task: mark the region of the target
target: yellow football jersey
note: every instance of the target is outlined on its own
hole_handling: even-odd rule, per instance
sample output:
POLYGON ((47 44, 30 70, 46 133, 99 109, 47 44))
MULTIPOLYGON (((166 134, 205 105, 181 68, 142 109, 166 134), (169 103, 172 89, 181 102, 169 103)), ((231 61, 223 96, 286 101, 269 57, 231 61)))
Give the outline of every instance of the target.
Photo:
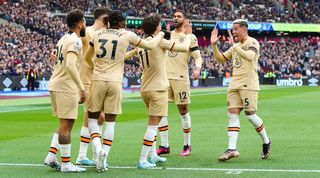
MULTIPOLYGON (((166 60, 164 59, 166 52, 172 48, 174 44, 167 40, 162 39, 158 46, 152 50, 148 50, 139 48, 138 53, 140 61, 142 65, 143 71, 142 83, 141 88, 141 92, 150 91, 160 91, 167 90, 169 86, 169 83, 166 70, 166 60)), ((153 38, 152 37, 149 37, 145 40, 149 40, 153 38)))
POLYGON ((78 69, 79 69, 81 54, 82 56, 82 44, 81 40, 75 33, 71 32, 70 32, 66 34, 58 41, 56 48, 57 51, 56 56, 57 54, 57 59, 53 68, 53 73, 49 81, 48 87, 49 91, 67 92, 70 93, 78 93, 78 87, 69 74, 66 68, 66 60, 68 60, 66 57, 68 52, 72 52, 76 53, 78 57, 76 63, 78 69))
MULTIPOLYGON (((94 47, 95 54, 94 59, 94 68, 92 80, 115 81, 122 82, 123 78, 124 68, 124 62, 128 46, 131 44, 137 46, 141 45, 141 38, 137 36, 134 32, 128 31, 124 29, 108 29, 104 28, 99 30, 95 33, 93 38, 90 44, 94 47)), ((156 39, 158 40, 156 44, 158 44, 162 37, 160 36, 156 39)))
MULTIPOLYGON (((166 56, 167 64, 167 74, 169 79, 171 79, 189 81, 189 77, 188 66, 190 60, 190 56, 193 56, 193 52, 197 52, 200 53, 198 46, 198 42, 196 36, 192 34, 190 48, 188 52, 169 51, 166 56)), ((178 32, 172 31, 171 34, 171 40, 169 40, 178 44, 183 44, 187 36, 184 32, 176 33, 178 32)))
POLYGON ((259 90, 260 90, 259 83, 259 79, 257 71, 258 64, 258 60, 260 55, 260 47, 259 42, 255 39, 251 37, 250 37, 243 43, 237 43, 242 49, 246 51, 249 50, 253 50, 255 53, 253 60, 247 60, 242 58, 233 48, 234 47, 228 48, 230 49, 223 53, 224 57, 229 60, 232 59, 233 61, 233 70, 231 84, 230 82, 229 88, 230 90, 237 89, 259 90))

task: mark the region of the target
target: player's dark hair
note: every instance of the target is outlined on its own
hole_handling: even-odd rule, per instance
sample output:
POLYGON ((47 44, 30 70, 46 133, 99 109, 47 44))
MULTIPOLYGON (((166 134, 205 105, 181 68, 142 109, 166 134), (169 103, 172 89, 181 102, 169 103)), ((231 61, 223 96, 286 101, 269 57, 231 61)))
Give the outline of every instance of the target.
POLYGON ((109 23, 111 28, 119 28, 119 23, 121 22, 125 22, 126 20, 126 18, 121 11, 117 10, 113 11, 109 14, 109 23))
POLYGON ((154 15, 150 15, 144 18, 142 22, 142 28, 145 34, 146 33, 147 35, 151 35, 156 31, 157 27, 159 24, 161 20, 161 16, 158 14, 152 14, 154 15))
POLYGON ((73 10, 68 13, 67 18, 67 24, 69 28, 73 28, 77 25, 76 24, 84 20, 84 14, 81 10, 75 9, 77 10, 73 10))
POLYGON ((182 13, 184 18, 187 19, 188 17, 188 15, 185 11, 181 10, 176 10, 176 12, 174 13, 180 12, 178 13, 182 13))
POLYGON ((240 21, 238 22, 233 22, 233 24, 239 24, 242 28, 244 26, 248 28, 248 23, 245 21, 240 21))
POLYGON ((95 9, 94 14, 93 12, 94 18, 95 20, 102 16, 103 15, 108 15, 111 11, 112 10, 106 7, 99 7, 95 9))

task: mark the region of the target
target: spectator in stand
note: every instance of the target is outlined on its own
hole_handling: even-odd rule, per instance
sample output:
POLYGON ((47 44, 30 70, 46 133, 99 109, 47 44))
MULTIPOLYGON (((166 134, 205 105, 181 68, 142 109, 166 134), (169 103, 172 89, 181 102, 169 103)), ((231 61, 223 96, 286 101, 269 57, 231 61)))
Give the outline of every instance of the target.
POLYGON ((35 91, 33 90, 37 87, 36 85, 36 81, 38 73, 36 67, 35 68, 34 64, 30 64, 32 65, 29 65, 27 71, 25 75, 27 77, 25 77, 28 81, 28 90, 35 91))

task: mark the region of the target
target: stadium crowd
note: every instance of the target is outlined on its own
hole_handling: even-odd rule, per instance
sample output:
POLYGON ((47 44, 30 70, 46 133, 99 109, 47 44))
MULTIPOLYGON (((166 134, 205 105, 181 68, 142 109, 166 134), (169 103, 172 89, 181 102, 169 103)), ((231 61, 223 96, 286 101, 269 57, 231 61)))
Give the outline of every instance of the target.
MULTIPOLYGON (((278 77, 282 77, 286 78, 290 77, 297 78, 304 76, 310 77, 311 76, 316 76, 320 77, 320 37, 311 37, 309 38, 279 38, 259 39, 260 44, 261 48, 260 50, 259 67, 258 72, 260 77, 264 77, 268 72, 273 72, 278 77)), ((226 72, 231 73, 232 71, 232 66, 230 62, 226 64, 219 64, 213 59, 212 54, 212 50, 210 46, 206 47, 202 47, 201 51, 204 62, 204 66, 209 72, 209 76, 217 78, 223 76, 226 72)), ((229 48, 228 44, 223 41, 220 45, 220 50, 225 51, 229 48)))
POLYGON ((38 70, 38 72, 41 76, 48 77, 52 74, 52 66, 49 60, 50 52, 55 46, 54 40, 47 35, 43 35, 34 31, 20 27, 15 26, 11 23, 7 24, 0 24, 0 47, 0 75, 14 75, 21 76, 25 74, 28 67, 33 67, 38 70))
MULTIPOLYGON (((181 1, 177 0, 164 1, 159 1, 151 0, 147 1, 139 0, 130 0, 126 1, 116 0, 104 1, 106 0, 77 0, 73 1, 57 0, 30 0, 26 1, 18 0, 1 0, 0 17, 9 21, 9 24, 1 24, 0 49, 0 75, 22 75, 24 70, 29 66, 33 66, 37 69, 40 76, 50 76, 52 69, 49 60, 50 51, 59 38, 67 29, 62 19, 56 16, 52 16, 52 12, 67 12, 77 4, 79 8, 84 10, 87 14, 91 14, 94 8, 102 5, 106 5, 113 9, 119 9, 124 11, 129 16, 134 16, 143 17, 148 13, 153 12, 157 12, 167 18, 171 18, 173 12, 177 9, 182 9, 187 11, 192 19, 231 20, 239 17, 243 18, 247 18, 251 21, 301 22, 310 22, 317 23, 320 19, 317 15, 320 9, 319 2, 315 0, 285 0, 276 2, 272 0, 259 0, 255 1, 247 0, 226 0, 214 1, 198 0, 194 1, 190 0, 181 1), (24 26, 24 28, 17 27, 14 23, 24 26)), ((289 38, 273 41, 272 39, 264 40, 260 40, 261 44, 261 52, 259 73, 263 76, 267 71, 274 71, 277 76, 299 76, 297 73, 304 76, 313 75, 320 75, 320 41, 319 37, 317 39, 305 38, 293 40, 289 38)), ((203 66, 209 70, 209 76, 218 77, 227 72, 231 72, 231 65, 227 64, 221 65, 216 63, 211 54, 212 52, 208 41, 208 37, 204 40, 200 37, 204 44, 202 47, 202 55, 205 62, 203 66)), ((139 65, 136 57, 133 60, 126 63, 125 68, 125 75, 128 77, 139 77, 139 65)), ((222 43, 222 51, 227 50, 228 44, 222 43)), ((134 31, 141 35, 141 30, 134 29, 134 31)))

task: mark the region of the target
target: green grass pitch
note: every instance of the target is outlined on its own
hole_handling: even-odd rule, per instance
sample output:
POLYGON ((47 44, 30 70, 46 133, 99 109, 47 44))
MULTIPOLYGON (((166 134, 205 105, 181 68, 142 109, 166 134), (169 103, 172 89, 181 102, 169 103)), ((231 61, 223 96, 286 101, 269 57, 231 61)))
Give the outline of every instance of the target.
MULTIPOLYGON (((180 118, 175 105, 169 103, 169 140, 172 152, 167 157, 168 161, 165 165, 154 170, 139 170, 135 168, 138 160, 142 144, 143 136, 147 127, 147 113, 139 93, 124 94, 123 105, 123 114, 118 117, 116 126, 114 143, 109 156, 109 166, 115 167, 104 173, 96 173, 95 168, 88 168, 86 173, 74 174, 63 174, 41 165, 47 153, 52 135, 58 124, 58 120, 52 117, 49 98, 18 99, 0 100, 0 177, 117 177, 320 177, 320 157, 319 153, 320 143, 319 136, 320 124, 320 87, 307 87, 281 88, 273 86, 263 86, 259 96, 258 115, 263 119, 268 133, 272 141, 272 152, 269 160, 260 160, 261 144, 260 138, 242 112, 241 117, 241 131, 239 135, 238 146, 240 153, 239 158, 223 163, 217 161, 218 156, 226 150, 227 142, 226 88, 192 89, 192 102, 190 109, 192 120, 192 154, 188 157, 181 157, 179 153, 183 145, 183 135, 180 118)), ((75 162, 79 146, 79 135, 82 122, 82 105, 79 109, 79 117, 72 132, 72 161, 75 162)), ((92 157, 91 145, 87 156, 92 157)))

